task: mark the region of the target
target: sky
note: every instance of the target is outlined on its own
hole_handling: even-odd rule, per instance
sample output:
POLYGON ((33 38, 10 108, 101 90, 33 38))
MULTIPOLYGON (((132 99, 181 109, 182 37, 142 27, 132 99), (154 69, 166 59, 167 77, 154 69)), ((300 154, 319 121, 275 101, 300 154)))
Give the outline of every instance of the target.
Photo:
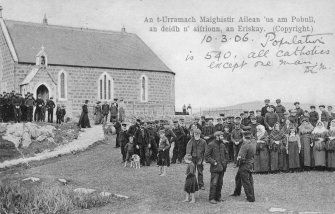
MULTIPOLYGON (((282 66, 260 67, 249 66, 242 70, 237 69, 233 72, 226 69, 208 69, 209 60, 203 59, 207 52, 214 51, 230 52, 237 55, 237 62, 244 60, 250 51, 259 51, 261 41, 265 41, 264 33, 249 32, 249 42, 231 43, 223 44, 218 42, 200 43, 204 36, 208 35, 220 39, 223 33, 232 39, 237 33, 224 32, 220 33, 178 32, 150 32, 148 27, 153 26, 160 28, 163 23, 145 23, 145 17, 153 18, 165 16, 174 17, 194 17, 205 16, 260 17, 262 22, 254 25, 265 27, 268 33, 274 24, 264 22, 262 17, 287 17, 314 16, 315 24, 296 23, 284 24, 280 26, 299 26, 304 25, 313 27, 313 33, 335 33, 335 0, 320 0, 316 1, 308 0, 259 0, 247 1, 237 0, 233 1, 221 0, 191 0, 187 1, 169 0, 78 0, 2 0, 3 12, 3 17, 7 19, 41 23, 45 13, 50 24, 119 31, 124 26, 127 32, 135 33, 149 46, 176 75, 175 80, 176 110, 180 109, 183 104, 191 104, 193 108, 226 106, 268 98, 273 101, 279 97, 286 102, 299 101, 303 103, 326 104, 335 104, 335 62, 334 58, 335 44, 334 35, 326 35, 320 48, 327 49, 330 53, 324 56, 311 56, 299 58, 302 60, 326 64, 327 69, 321 70, 316 74, 304 73, 303 66, 282 66), (186 56, 190 53, 194 56, 194 60, 185 61, 186 56)), ((271 54, 267 59, 277 61, 273 54, 280 48, 271 46, 271 54)), ((229 25, 236 26, 242 23, 221 23, 213 26, 225 27, 229 25)), ((283 38, 290 38, 295 34, 282 33, 283 38)), ((200 23, 189 23, 190 29, 200 23)), ((169 24, 173 25, 184 26, 183 24, 169 24)), ((298 58, 287 58, 294 61, 298 58)))

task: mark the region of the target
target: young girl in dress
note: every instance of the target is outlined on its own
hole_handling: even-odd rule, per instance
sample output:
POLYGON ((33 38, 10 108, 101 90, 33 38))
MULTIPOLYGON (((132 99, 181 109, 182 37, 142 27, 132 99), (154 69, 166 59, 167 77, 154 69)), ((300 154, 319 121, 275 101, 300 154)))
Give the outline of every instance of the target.
POLYGON ((186 199, 182 202, 186 202, 195 203, 195 197, 194 193, 199 190, 199 189, 196 176, 195 175, 196 169, 194 164, 192 161, 192 156, 189 154, 187 154, 184 158, 185 162, 188 164, 186 172, 186 178, 184 190, 186 193, 186 199), (190 202, 190 198, 191 196, 191 200, 190 202))

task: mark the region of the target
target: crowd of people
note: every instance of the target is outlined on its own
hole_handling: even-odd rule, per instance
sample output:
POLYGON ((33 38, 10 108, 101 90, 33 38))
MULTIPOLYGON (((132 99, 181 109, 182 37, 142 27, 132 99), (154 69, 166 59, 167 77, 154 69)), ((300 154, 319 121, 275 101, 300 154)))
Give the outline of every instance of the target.
POLYGON ((33 93, 28 92, 24 96, 20 93, 16 93, 14 90, 10 93, 4 92, 0 96, 0 122, 13 122, 17 123, 24 122, 30 122, 34 121, 41 122, 45 122, 46 118, 49 123, 53 123, 54 110, 56 107, 56 123, 61 124, 64 120, 66 113, 65 105, 58 105, 56 106, 53 100, 53 97, 44 101, 40 95, 37 96, 37 99, 34 98, 33 93))
POLYGON ((150 166, 154 160, 160 167, 160 175, 165 177, 167 168, 170 164, 183 163, 188 163, 187 176, 185 187, 187 194, 186 201, 190 199, 194 203, 194 191, 205 189, 203 179, 203 166, 204 162, 210 163, 211 180, 210 195, 210 203, 216 203, 220 201, 223 175, 229 162, 234 163, 234 167, 239 167, 236 177, 236 187, 232 196, 237 196, 241 194, 241 187, 243 186, 247 196, 247 200, 251 202, 255 200, 253 190, 253 184, 252 173, 264 173, 284 171, 296 171, 316 169, 325 170, 335 170, 335 116, 330 105, 327 112, 324 105, 319 106, 321 114, 317 112, 315 106, 311 106, 309 111, 300 109, 300 102, 294 102, 295 108, 287 111, 285 107, 281 105, 281 100, 276 100, 276 106, 270 104, 270 100, 266 99, 264 108, 254 111, 245 111, 238 116, 227 116, 220 114, 214 126, 214 118, 195 117, 192 124, 186 126, 184 118, 174 120, 172 129, 168 122, 163 120, 145 121, 138 119, 128 129, 126 123, 113 119, 111 124, 115 127, 117 136, 116 147, 121 147, 122 162, 130 161, 131 154, 139 154, 142 166, 150 166), (174 144, 171 158, 169 154, 172 142, 174 144))

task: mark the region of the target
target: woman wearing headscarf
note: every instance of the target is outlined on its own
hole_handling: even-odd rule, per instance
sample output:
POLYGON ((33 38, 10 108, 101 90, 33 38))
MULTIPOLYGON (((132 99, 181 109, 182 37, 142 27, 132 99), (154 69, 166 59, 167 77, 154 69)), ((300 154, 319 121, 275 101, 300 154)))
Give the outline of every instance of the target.
POLYGON ((269 141, 269 137, 264 126, 262 125, 258 125, 256 128, 257 132, 256 133, 256 138, 257 142, 256 149, 256 154, 254 158, 254 172, 261 172, 259 173, 267 172, 270 170, 269 163, 269 144, 268 146, 269 141))
POLYGON ((277 122, 274 126, 274 128, 269 137, 270 143, 269 149, 270 151, 270 170, 271 172, 275 172, 279 170, 286 170, 287 168, 287 162, 283 160, 285 159, 283 157, 287 158, 286 157, 286 152, 285 141, 286 137, 283 131, 280 130, 280 124, 277 122))
POLYGON ((311 168, 311 147, 312 143, 311 134, 314 129, 314 126, 309 122, 307 118, 303 118, 305 119, 302 119, 302 123, 299 127, 299 133, 301 145, 300 160, 300 164, 306 171, 310 166, 311 168))
POLYGON ((335 169, 335 119, 331 120, 330 129, 328 133, 328 140, 326 144, 327 154, 327 168, 332 171, 334 171, 335 169))
POLYGON ((288 167, 291 171, 295 171, 293 170, 300 168, 300 159, 299 155, 301 151, 301 147, 300 138, 298 134, 296 133, 296 129, 293 125, 292 127, 291 125, 289 133, 287 137, 287 143, 288 163, 288 167))
POLYGON ((324 124, 320 121, 319 121, 313 131, 312 134, 313 153, 314 159, 314 166, 320 169, 324 168, 326 165, 326 161, 325 142, 328 135, 328 131, 324 126, 324 124))

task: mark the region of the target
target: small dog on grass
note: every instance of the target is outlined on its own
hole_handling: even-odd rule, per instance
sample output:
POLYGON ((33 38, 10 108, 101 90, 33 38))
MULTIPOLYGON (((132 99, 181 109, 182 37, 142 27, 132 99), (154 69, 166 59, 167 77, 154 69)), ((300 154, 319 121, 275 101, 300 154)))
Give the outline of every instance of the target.
POLYGON ((135 154, 133 154, 131 158, 131 162, 130 167, 134 167, 135 169, 139 169, 140 167, 140 159, 139 155, 135 154))

